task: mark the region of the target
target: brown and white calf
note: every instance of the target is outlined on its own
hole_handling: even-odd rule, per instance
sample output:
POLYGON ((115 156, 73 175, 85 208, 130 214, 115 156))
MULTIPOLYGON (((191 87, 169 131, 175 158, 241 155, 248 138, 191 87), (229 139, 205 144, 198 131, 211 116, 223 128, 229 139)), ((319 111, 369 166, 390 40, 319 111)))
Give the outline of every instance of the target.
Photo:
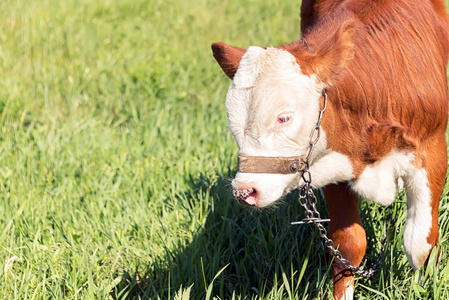
MULTIPOLYGON (((255 156, 282 157, 303 156, 308 150, 310 133, 316 123, 323 100, 323 91, 327 89, 328 103, 321 124, 322 133, 310 160, 313 188, 323 188, 330 216, 329 233, 343 255, 354 265, 359 265, 366 251, 366 238, 359 214, 358 197, 388 206, 395 200, 399 182, 403 182, 406 189, 408 210, 403 240, 407 257, 414 270, 421 267, 438 241, 438 205, 445 180, 447 165, 447 146, 445 138, 448 114, 448 95, 446 69, 449 50, 448 21, 443 0, 380 0, 376 1, 346 0, 304 0, 301 7, 302 40, 274 48, 251 47, 246 50, 216 42, 212 46, 214 56, 225 73, 233 80, 226 97, 226 106, 230 129, 239 147, 239 154, 255 156)), ((250 191, 244 198, 247 203, 259 207, 268 206, 302 184, 300 174, 267 174, 238 172, 232 184, 236 193, 250 191)), ((333 266, 334 298, 352 298, 353 279, 337 261, 333 266)))

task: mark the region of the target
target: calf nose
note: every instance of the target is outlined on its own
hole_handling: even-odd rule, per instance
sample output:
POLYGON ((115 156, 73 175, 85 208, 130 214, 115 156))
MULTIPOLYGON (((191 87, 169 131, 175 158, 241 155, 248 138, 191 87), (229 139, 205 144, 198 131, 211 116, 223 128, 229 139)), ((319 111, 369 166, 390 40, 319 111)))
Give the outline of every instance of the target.
POLYGON ((256 205, 255 197, 256 195, 256 190, 252 188, 248 189, 244 189, 244 190, 235 189, 233 190, 233 194, 236 200, 241 204, 248 205, 252 205, 252 206, 256 205))

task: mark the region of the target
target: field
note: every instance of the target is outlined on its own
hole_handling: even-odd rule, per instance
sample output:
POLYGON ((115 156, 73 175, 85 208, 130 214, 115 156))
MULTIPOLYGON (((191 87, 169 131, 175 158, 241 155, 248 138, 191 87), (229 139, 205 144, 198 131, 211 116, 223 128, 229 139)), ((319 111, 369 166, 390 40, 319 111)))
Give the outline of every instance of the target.
MULTIPOLYGON (((299 37, 299 1, 209 0, 65 0, 2 0, 0 7, 0 299, 331 299, 330 261, 315 229, 309 226, 293 227, 289 223, 302 217, 303 212, 293 193, 276 209, 250 210, 240 206, 231 198, 230 180, 235 172, 237 147, 227 128, 224 98, 230 82, 213 59, 209 45, 219 40, 242 47, 253 45, 278 45, 299 37)), ((402 191, 394 205, 386 208, 362 201, 362 215, 369 239, 366 267, 375 262, 391 213, 396 218, 387 236, 388 243, 380 271, 371 279, 357 279, 355 299, 449 299, 449 221, 448 184, 445 189, 440 207, 440 243, 442 254, 440 263, 435 267, 435 252, 419 284, 419 273, 412 272, 401 245, 407 206, 402 191)), ((321 199, 319 209, 325 214, 325 205, 321 199)))

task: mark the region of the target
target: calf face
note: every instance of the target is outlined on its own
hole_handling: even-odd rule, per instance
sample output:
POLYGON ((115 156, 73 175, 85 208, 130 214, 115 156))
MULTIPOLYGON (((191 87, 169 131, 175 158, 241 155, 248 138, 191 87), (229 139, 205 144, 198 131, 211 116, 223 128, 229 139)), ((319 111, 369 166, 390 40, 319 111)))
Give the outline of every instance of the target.
MULTIPOLYGON (((263 49, 258 47, 250 47, 243 57, 228 92, 226 99, 226 108, 229 121, 229 127, 238 145, 240 154, 271 157, 303 155, 306 151, 308 146, 308 136, 316 121, 318 113, 318 102, 323 86, 318 81, 316 76, 306 76, 301 73, 301 69, 292 55, 286 51, 274 48, 263 49)), ((252 190, 251 194, 245 200, 248 204, 262 207, 272 203, 296 187, 299 179, 297 174, 259 174, 238 172, 232 184, 235 191, 252 190)))
MULTIPOLYGON (((352 56, 351 40, 353 32, 353 22, 350 20, 334 30, 327 40, 315 45, 314 51, 302 44, 298 44, 299 48, 291 49, 250 47, 247 51, 221 43, 212 44, 214 56, 226 74, 233 80, 226 97, 226 107, 230 130, 238 145, 240 154, 257 156, 280 157, 305 155, 308 149, 311 130, 315 127, 318 118, 320 101, 323 91, 331 82, 334 76, 352 56), (317 62, 311 67, 305 66, 306 70, 300 65, 305 56, 309 62, 317 62)), ((300 180, 300 174, 261 174, 237 172, 236 176, 232 183, 234 194, 239 201, 251 205, 263 207, 271 204, 297 187, 300 180)), ((317 152, 324 151, 327 144, 323 135, 316 146, 317 152)))

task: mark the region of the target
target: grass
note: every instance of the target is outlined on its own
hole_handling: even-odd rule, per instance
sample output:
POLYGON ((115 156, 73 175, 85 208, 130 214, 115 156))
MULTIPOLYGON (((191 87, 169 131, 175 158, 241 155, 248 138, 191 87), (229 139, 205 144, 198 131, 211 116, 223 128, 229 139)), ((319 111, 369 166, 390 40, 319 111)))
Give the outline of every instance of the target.
MULTIPOLYGON (((328 258, 316 231, 309 227, 291 227, 289 222, 302 217, 302 211, 293 194, 276 210, 252 211, 238 206, 230 195, 229 179, 235 171, 237 148, 227 129, 224 99, 229 82, 213 59, 209 46, 212 42, 223 41, 242 47, 253 45, 278 45, 299 37, 299 4, 295 1, 142 0, 68 1, 44 0, 36 1, 6 0, 0 3, 0 260, 0 299, 7 299, 240 299, 330 299, 332 288, 328 258)), ((448 184, 443 194, 440 217, 442 258, 438 266, 434 266, 435 252, 427 270, 428 278, 422 285, 408 264, 402 246, 402 232, 404 225, 406 205, 402 194, 394 206, 385 208, 362 201, 362 211, 370 243, 367 255, 369 265, 375 259, 390 211, 394 210, 399 218, 387 235, 389 240, 380 272, 371 280, 357 279, 356 299, 447 299, 449 294, 448 238, 449 224, 448 184)), ((326 211, 322 200, 319 209, 326 211)))

